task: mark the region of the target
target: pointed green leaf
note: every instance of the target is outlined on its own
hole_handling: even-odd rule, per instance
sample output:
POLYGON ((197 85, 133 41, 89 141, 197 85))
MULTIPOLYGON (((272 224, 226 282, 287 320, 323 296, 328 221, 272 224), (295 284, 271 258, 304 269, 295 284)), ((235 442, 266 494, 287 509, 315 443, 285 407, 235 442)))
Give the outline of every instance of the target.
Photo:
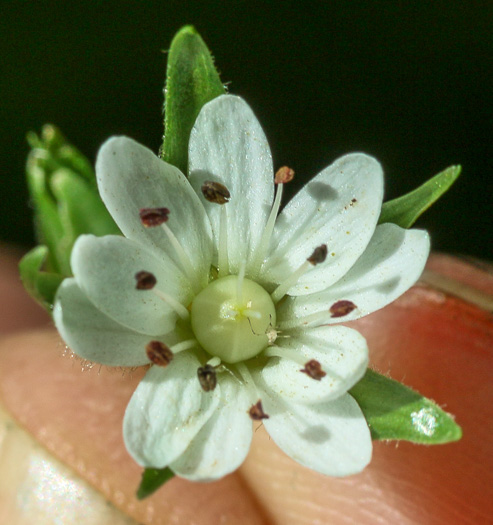
POLYGON ((41 271, 49 251, 46 246, 37 246, 25 255, 21 260, 19 264, 19 268, 20 276, 24 286, 30 295, 51 313, 56 292, 64 277, 63 275, 41 271))
POLYGON ((88 159, 77 150, 74 146, 69 143, 59 129, 55 126, 51 124, 45 124, 42 128, 40 138, 33 132, 27 133, 27 140, 32 149, 37 148, 48 152, 44 154, 45 168, 48 171, 54 171, 61 167, 65 167, 85 177, 87 180, 95 183, 95 176, 94 171, 88 159))
POLYGON ((99 195, 92 190, 86 181, 70 170, 63 168, 53 173, 50 182, 50 187, 57 200, 59 207, 59 212, 63 225, 74 241, 80 234, 91 233, 98 236, 112 234, 119 235, 120 231, 104 205, 99 195))
POLYGON ((42 150, 37 149, 32 151, 28 158, 27 167, 27 175, 28 185, 31 197, 31 203, 34 208, 34 218, 36 234, 40 243, 46 245, 48 249, 46 264, 48 269, 56 273, 60 272, 65 273, 69 271, 69 267, 62 267, 58 246, 58 241, 63 235, 63 229, 58 212, 56 201, 46 185, 46 176, 45 172, 39 164, 38 160, 42 155, 42 150))
POLYGON ((410 228, 422 213, 423 213, 447 191, 461 173, 461 166, 451 166, 438 174, 413 191, 400 197, 387 202, 383 204, 381 214, 379 219, 379 223, 394 223, 404 228, 410 228))
POLYGON ((194 123, 202 106, 214 98, 225 93, 225 89, 216 70, 212 57, 206 45, 193 26, 185 26, 174 37, 169 52, 167 68, 167 76, 165 92, 165 130, 163 146, 163 159, 179 168, 183 173, 187 174, 188 162, 188 145, 190 133, 194 123))
POLYGON ((137 491, 137 498, 140 500, 144 499, 151 495, 174 476, 174 473, 167 467, 162 469, 146 468, 143 473, 140 485, 137 491))
POLYGON ((368 422, 373 439, 386 440, 404 440, 422 444, 440 444, 458 440, 462 437, 462 430, 455 422, 453 416, 445 412, 433 402, 400 383, 368 369, 363 379, 350 390, 350 394, 354 397, 360 406, 368 422))
POLYGON ((70 259, 71 248, 79 234, 90 233, 95 235, 120 234, 119 230, 103 204, 98 192, 95 176, 90 163, 78 150, 68 143, 59 130, 51 125, 44 125, 40 136, 30 132, 27 138, 32 149, 28 157, 26 169, 31 201, 34 211, 37 236, 40 243, 49 249, 44 263, 44 270, 67 276, 71 276, 70 259))

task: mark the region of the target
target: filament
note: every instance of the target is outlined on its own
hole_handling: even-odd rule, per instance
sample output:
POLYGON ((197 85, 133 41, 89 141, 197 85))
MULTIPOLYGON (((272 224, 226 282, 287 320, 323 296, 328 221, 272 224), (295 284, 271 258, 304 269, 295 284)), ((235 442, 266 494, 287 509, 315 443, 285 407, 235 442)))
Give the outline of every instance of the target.
POLYGON ((220 219, 219 238, 218 249, 218 277, 224 277, 229 274, 228 247, 227 217, 226 206, 221 206, 220 219))
POLYGON ((158 297, 165 302, 177 313, 180 318, 184 320, 188 320, 190 316, 189 312, 185 306, 184 306, 178 301, 171 296, 159 290, 153 289, 152 292, 158 297))

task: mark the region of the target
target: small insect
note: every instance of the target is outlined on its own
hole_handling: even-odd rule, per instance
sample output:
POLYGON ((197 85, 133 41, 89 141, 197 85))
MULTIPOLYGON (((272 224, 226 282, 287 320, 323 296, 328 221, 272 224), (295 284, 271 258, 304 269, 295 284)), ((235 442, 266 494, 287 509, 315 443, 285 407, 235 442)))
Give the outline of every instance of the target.
POLYGON ((272 317, 270 314, 270 322, 264 333, 265 334, 256 333, 253 328, 250 318, 248 318, 251 330, 254 335, 261 336, 266 335, 268 340, 268 345, 273 346, 278 337, 282 337, 286 338, 290 336, 287 335, 281 336, 279 331, 273 326, 272 321, 272 317))
POLYGON ((268 328, 266 330, 265 334, 267 337, 269 346, 273 345, 275 342, 277 338, 279 333, 276 329, 276 328, 271 325, 273 324, 270 324, 268 328))

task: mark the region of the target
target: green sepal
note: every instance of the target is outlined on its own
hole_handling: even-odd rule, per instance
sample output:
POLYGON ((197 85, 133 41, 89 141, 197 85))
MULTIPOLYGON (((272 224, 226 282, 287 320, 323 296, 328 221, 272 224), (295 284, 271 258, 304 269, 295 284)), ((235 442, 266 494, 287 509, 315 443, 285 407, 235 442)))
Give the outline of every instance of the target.
POLYGON ((28 157, 26 168, 28 185, 31 197, 31 204, 34 209, 35 227, 39 243, 48 249, 43 264, 43 273, 58 274, 66 277, 71 275, 70 256, 74 242, 80 234, 91 233, 95 235, 116 234, 120 233, 118 228, 107 211, 99 195, 94 172, 89 162, 78 150, 68 143, 59 130, 51 125, 45 125, 39 136, 32 132, 28 134, 28 141, 32 149, 28 157))
POLYGON ((354 397, 360 406, 367 421, 371 432, 372 438, 376 440, 404 440, 421 444, 441 444, 459 440, 462 435, 462 430, 455 422, 453 416, 445 412, 432 401, 398 382, 368 369, 364 377, 350 390, 350 394, 354 397))
POLYGON ((34 222, 36 234, 38 241, 47 247, 48 252, 45 263, 47 269, 56 273, 61 273, 66 274, 70 270, 64 261, 63 253, 60 250, 58 240, 63 237, 63 227, 58 212, 57 205, 46 183, 46 175, 45 171, 36 161, 37 156, 42 150, 33 150, 28 159, 27 172, 28 186, 31 198, 31 203, 34 208, 34 222))
POLYGON ((95 185, 94 171, 88 159, 77 150, 74 146, 67 142, 65 138, 58 128, 51 124, 45 124, 42 129, 40 136, 33 132, 27 133, 27 140, 32 150, 39 150, 44 151, 40 159, 44 170, 48 172, 52 172, 61 167, 67 168, 82 176, 89 182, 95 185))
POLYGON ((23 284, 28 293, 48 311, 51 313, 56 292, 64 277, 63 275, 55 273, 42 271, 44 265, 49 251, 46 246, 37 246, 27 253, 20 261, 19 266, 20 277, 23 284))
POLYGON ((167 75, 165 91, 165 131, 163 140, 162 159, 178 168, 187 175, 188 165, 188 145, 190 133, 194 123, 203 105, 218 96, 227 93, 221 81, 210 52, 202 39, 193 26, 184 26, 174 37, 169 52, 167 66, 167 75))
POLYGON ((145 499, 151 495, 168 481, 174 477, 174 473, 167 467, 162 469, 148 468, 143 471, 141 482, 137 491, 136 495, 139 500, 145 499))
POLYGON ((455 181, 461 172, 461 166, 451 166, 434 176, 422 185, 411 192, 398 198, 394 199, 383 204, 381 214, 379 220, 379 224, 384 223, 394 223, 403 228, 410 228, 422 213, 423 213, 447 191, 455 181))
POLYGON ((118 235, 120 232, 98 194, 94 192, 88 184, 75 173, 66 169, 60 169, 52 174, 50 181, 50 188, 54 195, 58 204, 58 212, 65 234, 66 240, 65 253, 69 256, 73 243, 78 236, 85 233, 91 233, 97 236, 112 234, 118 235))

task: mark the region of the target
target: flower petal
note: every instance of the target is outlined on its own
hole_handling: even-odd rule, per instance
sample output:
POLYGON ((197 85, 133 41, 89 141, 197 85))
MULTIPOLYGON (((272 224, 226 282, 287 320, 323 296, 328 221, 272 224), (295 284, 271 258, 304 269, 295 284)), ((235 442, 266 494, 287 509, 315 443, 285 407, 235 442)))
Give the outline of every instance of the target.
POLYGON ((168 256, 181 268, 179 256, 171 245, 165 231, 160 227, 145 228, 140 222, 139 212, 143 208, 168 208, 170 212, 167 224, 179 242, 197 273, 198 283, 193 283, 202 287, 207 284, 212 254, 212 235, 209 222, 203 207, 185 176, 175 167, 157 158, 149 149, 126 137, 113 137, 104 143, 98 154, 96 165, 96 172, 100 194, 107 208, 125 236, 145 245, 167 263, 168 256))
POLYGON ((318 381, 301 372, 304 366, 290 359, 288 355, 284 358, 272 357, 264 368, 259 372, 268 387, 278 395, 290 402, 311 404, 336 398, 348 391, 365 373, 368 363, 368 350, 365 338, 355 330, 341 326, 323 327, 293 331, 284 338, 278 338, 277 342, 280 355, 285 350, 287 354, 291 351, 296 357, 302 359, 305 363, 313 359, 319 362, 323 371, 327 374, 318 381))
POLYGON ((149 337, 135 332, 117 323, 105 315, 91 303, 85 294, 81 291, 74 278, 64 279, 58 290, 54 307, 53 316, 56 327, 63 339, 74 352, 84 359, 111 366, 138 366, 149 364, 145 349, 146 345, 149 341, 149 337))
POLYGON ((166 333, 174 327, 177 316, 174 310, 151 290, 137 290, 135 276, 137 272, 145 270, 154 274, 157 279, 156 289, 165 292, 183 304, 189 304, 192 294, 188 282, 171 261, 168 267, 142 246, 128 239, 118 236, 97 237, 90 235, 84 235, 79 237, 74 246, 71 257, 71 264, 77 283, 92 303, 104 313, 119 323, 135 331, 150 335, 158 335, 166 333))
POLYGON ((260 239, 272 205, 274 188, 272 159, 268 143, 261 127, 251 109, 241 98, 229 95, 225 95, 216 98, 203 107, 191 132, 189 148, 189 159, 190 181, 203 202, 212 225, 217 245, 221 211, 221 206, 206 201, 203 197, 200 189, 204 181, 210 180, 224 184, 231 194, 231 200, 225 205, 227 213, 227 234, 229 266, 232 273, 238 272, 242 262, 246 262, 252 255, 260 239))
POLYGON ((305 261, 319 245, 326 244, 328 249, 327 260, 306 272, 288 292, 289 295, 306 295, 325 289, 342 277, 364 251, 373 234, 379 217, 383 194, 383 173, 380 164, 373 158, 363 154, 355 153, 340 158, 309 182, 287 205, 277 220, 271 244, 271 251, 265 267, 265 277, 268 281, 279 283, 283 281, 305 261))
POLYGON ((245 390, 240 384, 238 380, 225 373, 220 376, 221 396, 218 407, 208 421, 192 441, 186 450, 170 467, 178 476, 197 481, 208 481, 218 479, 236 470, 243 462, 248 453, 252 437, 252 423, 247 413, 249 406, 249 399, 245 390))
POLYGON ((362 317, 382 308, 392 302, 410 288, 421 275, 430 250, 430 242, 427 232, 420 230, 405 230, 393 224, 382 224, 377 227, 368 247, 355 264, 341 280, 327 290, 305 297, 288 298, 282 306, 280 315, 283 320, 299 318, 319 312, 321 316, 315 321, 319 324, 346 322, 362 317), (331 317, 330 307, 338 301, 350 301, 357 307, 344 317, 331 317))
POLYGON ((360 472, 371 460, 372 444, 369 428, 358 404, 348 393, 335 400, 310 406, 285 403, 279 399, 267 398, 262 399, 265 411, 270 417, 263 420, 266 429, 279 447, 294 460, 303 465, 323 474, 333 476, 346 476, 360 472))
POLYGON ((123 425, 124 442, 128 450, 137 463, 146 467, 162 468, 173 462, 186 450, 190 443, 209 419, 218 406, 220 395, 220 384, 211 392, 203 392, 196 375, 200 362, 192 352, 182 352, 176 355, 168 367, 164 368, 152 366, 135 391, 126 410, 123 425))

